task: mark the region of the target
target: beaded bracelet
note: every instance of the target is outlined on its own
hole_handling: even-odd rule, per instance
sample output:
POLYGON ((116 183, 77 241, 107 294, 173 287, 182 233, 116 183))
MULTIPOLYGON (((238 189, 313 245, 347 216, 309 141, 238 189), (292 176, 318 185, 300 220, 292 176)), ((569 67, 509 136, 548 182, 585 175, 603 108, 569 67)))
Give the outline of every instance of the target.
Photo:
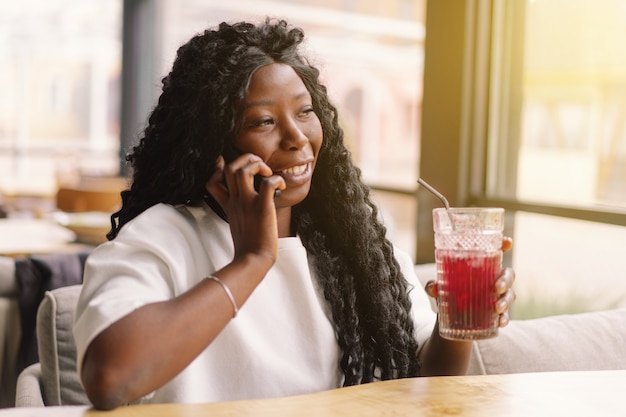
POLYGON ((214 276, 210 275, 205 278, 205 279, 209 279, 216 282, 221 285, 221 286, 228 297, 233 307, 234 312, 233 315, 234 319, 237 315, 239 310, 236 303, 233 295, 228 286, 222 281, 218 278, 214 276))

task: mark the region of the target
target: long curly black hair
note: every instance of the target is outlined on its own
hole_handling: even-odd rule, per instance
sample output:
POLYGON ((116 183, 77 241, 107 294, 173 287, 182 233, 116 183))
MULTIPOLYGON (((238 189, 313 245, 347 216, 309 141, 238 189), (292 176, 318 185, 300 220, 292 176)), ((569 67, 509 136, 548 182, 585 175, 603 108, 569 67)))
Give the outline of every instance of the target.
POLYGON ((329 102, 326 87, 319 82, 319 71, 297 51, 304 38, 304 32, 282 20, 268 19, 257 25, 244 22, 232 24, 225 23, 195 36, 179 49, 171 72, 163 80, 162 93, 139 143, 126 158, 134 170, 131 187, 122 193, 123 207, 111 217, 112 229, 107 236, 112 241, 122 226, 156 203, 198 205, 206 198, 205 186, 226 143, 236 134, 241 115, 237 105, 243 99, 253 72, 264 65, 277 61, 292 66, 312 96, 314 110, 321 121, 324 137, 308 197, 293 209, 293 226, 311 256, 324 295, 330 306, 337 339, 342 352, 340 363, 346 386, 378 380, 415 376, 419 372, 418 348, 410 311, 409 287, 395 259, 392 246, 385 236, 386 230, 378 219, 378 209, 370 199, 368 187, 362 182, 360 170, 352 164, 350 153, 345 146, 336 108, 329 102))

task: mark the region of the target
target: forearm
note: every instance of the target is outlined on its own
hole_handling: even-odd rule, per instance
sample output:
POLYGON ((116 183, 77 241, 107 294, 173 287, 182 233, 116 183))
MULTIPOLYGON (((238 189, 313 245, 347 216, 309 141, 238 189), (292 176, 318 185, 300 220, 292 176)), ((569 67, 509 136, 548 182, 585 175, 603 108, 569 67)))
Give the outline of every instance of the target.
MULTIPOLYGON (((233 317, 233 307, 223 288, 215 281, 205 280, 184 294, 171 300, 145 305, 116 322, 96 337, 90 344, 84 358, 81 376, 88 396, 97 408, 110 409, 137 399, 167 383, 197 357, 220 333, 233 317)), ((266 268, 250 262, 240 262, 230 265, 216 273, 229 287, 238 306, 242 305, 264 276, 266 268)))
POLYGON ((467 372, 472 348, 472 341, 454 341, 442 338, 439 334, 438 320, 435 325, 431 336, 425 344, 420 353, 420 358, 422 365, 420 372, 420 376, 453 375, 463 375, 467 372))

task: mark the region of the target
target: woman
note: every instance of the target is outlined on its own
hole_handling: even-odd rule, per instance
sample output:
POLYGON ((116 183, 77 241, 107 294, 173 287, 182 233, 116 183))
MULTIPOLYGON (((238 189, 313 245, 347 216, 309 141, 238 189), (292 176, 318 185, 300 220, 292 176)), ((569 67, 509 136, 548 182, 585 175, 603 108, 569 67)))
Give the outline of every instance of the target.
MULTIPOLYGON (((123 208, 113 215, 109 241, 96 249, 89 258, 75 326, 80 374, 88 396, 97 408, 108 409, 131 402, 201 402, 292 395, 385 379, 424 375, 464 373, 472 344, 441 339, 425 292, 412 288, 417 284, 409 256, 395 249, 387 239, 376 209, 345 146, 335 107, 330 102, 316 70, 297 52, 304 33, 282 21, 268 20, 257 26, 247 23, 225 24, 196 36, 179 49, 172 71, 163 81, 163 90, 142 139, 128 158, 134 170, 131 188, 123 193, 123 208)), ((508 308, 514 297, 511 289, 513 272, 505 269, 498 283, 502 324, 506 324, 508 308)))

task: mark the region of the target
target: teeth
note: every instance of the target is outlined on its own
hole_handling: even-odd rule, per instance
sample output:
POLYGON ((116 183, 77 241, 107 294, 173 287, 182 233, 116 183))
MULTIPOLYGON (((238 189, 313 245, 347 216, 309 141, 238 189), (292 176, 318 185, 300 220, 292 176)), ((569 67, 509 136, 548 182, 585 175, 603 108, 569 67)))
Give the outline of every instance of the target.
POLYGON ((293 175, 299 175, 303 173, 306 169, 307 167, 307 163, 303 165, 297 166, 286 169, 282 171, 284 174, 293 175))

